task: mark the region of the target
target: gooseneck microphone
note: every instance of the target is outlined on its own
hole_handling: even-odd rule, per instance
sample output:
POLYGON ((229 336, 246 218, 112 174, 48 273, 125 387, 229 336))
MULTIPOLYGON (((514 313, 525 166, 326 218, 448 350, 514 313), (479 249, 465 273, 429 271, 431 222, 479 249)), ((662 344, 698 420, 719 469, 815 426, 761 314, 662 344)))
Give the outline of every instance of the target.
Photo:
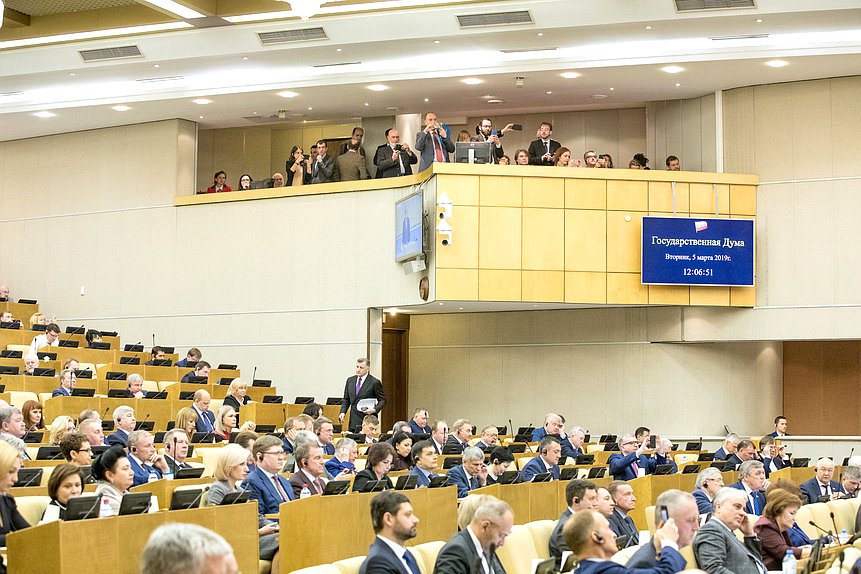
POLYGON ((822 535, 827 537, 830 538, 833 536, 833 533, 822 528, 813 521, 811 520, 810 519, 809 524, 824 534, 822 535))

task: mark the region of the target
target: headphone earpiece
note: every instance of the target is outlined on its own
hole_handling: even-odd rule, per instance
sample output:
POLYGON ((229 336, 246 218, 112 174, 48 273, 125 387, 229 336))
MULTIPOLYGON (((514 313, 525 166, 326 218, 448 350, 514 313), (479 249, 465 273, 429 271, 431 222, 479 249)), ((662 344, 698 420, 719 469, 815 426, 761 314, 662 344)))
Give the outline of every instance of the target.
POLYGON ((580 499, 577 497, 573 497, 572 501, 574 502, 572 503, 580 503, 580 499))
POLYGON ((602 543, 604 542, 604 538, 600 533, 596 532, 595 532, 595 537, 598 543, 602 543))

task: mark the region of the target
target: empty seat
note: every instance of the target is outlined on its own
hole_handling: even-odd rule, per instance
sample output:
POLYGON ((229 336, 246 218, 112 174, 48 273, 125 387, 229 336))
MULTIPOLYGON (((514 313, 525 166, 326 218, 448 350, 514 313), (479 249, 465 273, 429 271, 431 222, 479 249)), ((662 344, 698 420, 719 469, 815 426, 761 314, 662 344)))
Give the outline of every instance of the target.
POLYGON ((550 558, 549 551, 549 542, 557 521, 549 520, 540 520, 528 523, 525 525, 529 530, 532 535, 533 539, 539 558, 546 559, 550 558))
POLYGON ((433 574, 436 559, 440 551, 445 544, 445 541, 433 541, 414 546, 410 549, 417 561, 422 574, 433 574))
POLYGON ((334 562, 333 565, 337 567, 340 570, 341 574, 359 574, 359 570, 366 557, 363 556, 358 556, 334 562))
POLYGON ((19 512, 30 525, 36 525, 40 520, 45 510, 51 499, 47 496, 23 496, 14 498, 19 512))
POLYGON ((525 525, 515 525, 506 539, 504 545, 497 549, 497 554, 505 569, 508 574, 531 574, 532 570, 532 560, 540 558, 531 533, 525 525))
POLYGON ((9 391, 10 399, 10 403, 14 406, 18 408, 22 408, 25 402, 29 400, 38 401, 37 394, 33 392, 23 391, 9 391))

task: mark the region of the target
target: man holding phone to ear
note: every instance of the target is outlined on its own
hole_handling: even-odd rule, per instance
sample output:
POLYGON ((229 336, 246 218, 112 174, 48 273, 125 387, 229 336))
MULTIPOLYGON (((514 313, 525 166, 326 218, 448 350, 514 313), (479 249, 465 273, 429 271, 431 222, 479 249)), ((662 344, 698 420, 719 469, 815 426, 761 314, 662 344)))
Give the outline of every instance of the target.
MULTIPOLYGON (((690 493, 675 489, 671 489, 662 493, 657 499, 655 509, 655 523, 659 528, 671 519, 675 522, 678 532, 677 546, 681 548, 691 545, 694 537, 699 530, 699 514, 696 501, 690 493)), ((630 568, 655 568, 658 563, 657 548, 653 537, 649 544, 645 544, 631 557, 626 565, 630 568)))

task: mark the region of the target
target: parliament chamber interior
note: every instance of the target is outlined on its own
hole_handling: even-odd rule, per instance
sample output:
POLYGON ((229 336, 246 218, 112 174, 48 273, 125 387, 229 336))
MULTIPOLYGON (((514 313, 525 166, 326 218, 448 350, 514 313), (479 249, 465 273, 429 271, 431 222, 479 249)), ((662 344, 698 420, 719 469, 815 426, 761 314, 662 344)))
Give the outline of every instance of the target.
POLYGON ((861 319, 861 231, 852 214, 861 204, 861 7, 850 1, 742 0, 439 0, 2 0, 0 54, 0 570, 16 573, 74 572, 86 557, 95 572, 465 573, 458 552, 471 552, 469 571, 520 574, 587 570, 601 562, 660 571, 849 573, 861 555, 861 319), (716 556, 712 541, 719 525, 738 556, 716 556), (191 565, 219 559, 224 570, 191 565), (191 525, 177 539, 173 524, 191 525))

